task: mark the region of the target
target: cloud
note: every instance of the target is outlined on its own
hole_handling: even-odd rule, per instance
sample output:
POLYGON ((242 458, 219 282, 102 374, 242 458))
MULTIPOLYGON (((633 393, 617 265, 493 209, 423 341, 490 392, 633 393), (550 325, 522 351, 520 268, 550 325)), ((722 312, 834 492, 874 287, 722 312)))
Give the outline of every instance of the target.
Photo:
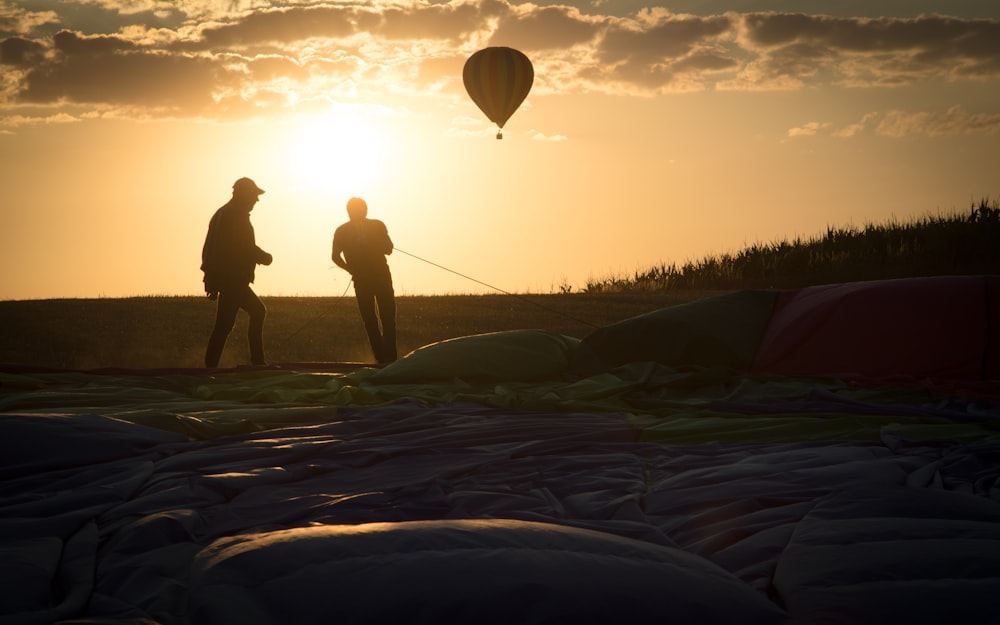
POLYGON ((867 113, 859 121, 837 128, 830 122, 811 122, 788 130, 786 135, 790 138, 814 136, 824 131, 837 138, 851 138, 867 133, 890 138, 901 138, 914 136, 947 137, 976 135, 981 136, 1000 134, 1000 113, 970 113, 959 105, 954 105, 944 111, 935 112, 927 111, 905 111, 896 109, 880 113, 876 112, 867 113))
POLYGON ((20 35, 27 35, 39 27, 48 24, 54 24, 58 22, 58 14, 52 10, 31 11, 3 3, 0 7, 0 33, 20 35))
MULTIPOLYGON (((587 92, 646 95, 704 89, 789 90, 833 85, 854 87, 910 85, 930 80, 979 81, 1000 79, 1000 20, 958 18, 932 15, 909 18, 858 18, 771 12, 680 15, 663 8, 644 9, 630 16, 601 14, 599 3, 588 13, 569 5, 511 4, 505 0, 455 0, 437 3, 400 1, 295 3, 291 2, 192 0, 174 3, 137 0, 70 3, 42 0, 39 10, 0 8, 0 66, 4 79, 0 110, 23 105, 112 107, 155 114, 219 117, 268 114, 333 95, 377 101, 389 94, 461 98, 461 65, 470 53, 486 45, 509 45, 524 50, 534 62, 537 94, 587 92)), ((908 124, 882 118, 887 134, 908 124)), ((965 121, 991 129, 991 122, 965 121)))
POLYGON ((0 117, 0 128, 11 128, 29 125, 39 125, 58 124, 73 123, 81 121, 79 118, 63 112, 42 116, 10 115, 0 117))
POLYGON ((973 114, 966 111, 960 106, 956 105, 941 113, 895 111, 890 111, 875 120, 874 131, 878 135, 895 138, 918 135, 935 137, 969 135, 991 135, 1000 134, 1000 114, 973 114))
POLYGON ((674 16, 668 14, 654 20, 620 20, 609 29, 600 45, 599 56, 603 62, 615 63, 627 60, 648 65, 682 58, 703 45, 714 43, 716 39, 729 33, 733 26, 729 16, 719 16, 704 18, 689 16, 674 16))
POLYGON ((305 41, 315 38, 346 38, 358 32, 378 25, 379 17, 373 12, 346 6, 320 6, 269 10, 250 13, 244 17, 224 23, 211 24, 202 29, 198 40, 191 42, 190 48, 205 50, 234 49, 251 51, 255 48, 265 47, 271 44, 288 44, 305 41))
POLYGON ((869 113, 864 115, 861 120, 838 129, 833 132, 833 136, 840 138, 850 138, 858 135, 865 131, 866 127, 874 120, 878 118, 878 113, 869 113))
POLYGON ((570 50, 576 46, 591 45, 605 26, 606 19, 599 17, 584 16, 577 8, 562 6, 538 7, 531 5, 523 5, 502 13, 488 43, 497 46, 508 46, 529 51, 556 51, 570 50))
POLYGON ((40 43, 19 37, 11 37, 0 42, 0 65, 21 66, 29 66, 38 61, 43 57, 46 48, 40 43))
POLYGON ((142 48, 129 41, 113 36, 84 37, 69 31, 61 31, 52 38, 52 48, 46 60, 26 73, 22 81, 18 99, 30 103, 50 103, 64 101, 77 103, 137 105, 165 111, 198 112, 211 104, 213 92, 224 79, 225 69, 203 58, 161 52, 142 48))
POLYGON ((831 124, 828 122, 809 122, 801 126, 789 129, 787 132, 787 137, 814 136, 822 129, 829 128, 831 124))
POLYGON ((561 142, 569 140, 569 137, 562 135, 547 135, 540 131, 531 128, 526 134, 531 140, 549 142, 561 142))
POLYGON ((743 16, 741 42, 745 49, 754 52, 762 81, 790 78, 804 84, 807 79, 822 76, 826 82, 856 86, 908 84, 933 78, 959 79, 976 78, 997 78, 1000 74, 1000 21, 979 19, 969 20, 933 15, 908 19, 892 18, 843 18, 796 14, 759 13, 743 16))
POLYGON ((506 6, 496 2, 483 2, 479 4, 465 3, 431 4, 419 7, 394 7, 381 12, 381 22, 372 34, 394 40, 436 40, 444 42, 460 43, 476 33, 487 30, 486 26, 493 19, 506 11, 506 6))

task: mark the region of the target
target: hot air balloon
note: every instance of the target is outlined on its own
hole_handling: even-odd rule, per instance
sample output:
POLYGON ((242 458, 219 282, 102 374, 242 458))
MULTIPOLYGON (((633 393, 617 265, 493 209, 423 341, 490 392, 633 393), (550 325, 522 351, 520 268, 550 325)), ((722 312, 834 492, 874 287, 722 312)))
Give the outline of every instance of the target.
POLYGON ((533 66, 527 56, 515 49, 507 47, 488 47, 476 52, 466 60, 463 71, 463 81, 470 98, 492 122, 496 123, 499 129, 496 138, 502 140, 502 129, 507 121, 525 99, 531 88, 534 76, 533 66))

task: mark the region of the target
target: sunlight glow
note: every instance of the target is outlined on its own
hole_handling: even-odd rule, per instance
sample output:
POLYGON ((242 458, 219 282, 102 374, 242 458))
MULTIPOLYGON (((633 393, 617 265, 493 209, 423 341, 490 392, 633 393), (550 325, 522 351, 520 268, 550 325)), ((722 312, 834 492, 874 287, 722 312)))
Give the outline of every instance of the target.
POLYGON ((376 113, 355 109, 337 109, 322 115, 311 115, 300 120, 282 159, 288 179, 297 191, 322 193, 334 189, 352 188, 365 189, 383 182, 393 146, 376 113))

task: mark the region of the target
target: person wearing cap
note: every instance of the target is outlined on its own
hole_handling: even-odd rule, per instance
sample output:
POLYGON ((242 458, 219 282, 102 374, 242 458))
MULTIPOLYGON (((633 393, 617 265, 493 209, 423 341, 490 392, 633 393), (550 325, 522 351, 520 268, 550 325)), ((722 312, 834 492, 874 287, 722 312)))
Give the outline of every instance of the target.
POLYGON ((217 301, 215 322, 205 354, 205 366, 211 368, 217 367, 227 339, 234 326, 240 308, 249 313, 248 340, 252 365, 264 365, 263 328, 266 311, 264 304, 249 286, 254 281, 256 264, 270 265, 273 257, 256 245, 254 229, 250 221, 250 213, 264 192, 252 179, 243 177, 234 182, 231 199, 216 211, 210 221, 203 248, 201 269, 204 273, 204 289, 209 298, 217 301))
POLYGON ((396 308, 391 274, 385 257, 393 252, 393 245, 383 221, 367 218, 368 205, 362 198, 354 197, 347 202, 347 210, 350 220, 337 228, 334 233, 332 245, 332 259, 335 264, 351 274, 360 313, 376 360, 384 365, 397 359, 396 334, 396 308))

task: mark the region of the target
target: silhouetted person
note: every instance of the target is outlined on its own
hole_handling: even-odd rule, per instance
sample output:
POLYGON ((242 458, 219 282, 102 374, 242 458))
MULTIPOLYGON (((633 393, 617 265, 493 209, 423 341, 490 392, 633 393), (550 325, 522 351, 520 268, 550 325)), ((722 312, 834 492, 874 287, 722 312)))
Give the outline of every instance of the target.
POLYGON ((380 363, 387 363, 396 360, 396 309, 392 279, 386 256, 392 253, 393 247, 385 225, 382 221, 367 218, 368 207, 363 199, 354 197, 347 202, 347 212, 351 220, 335 229, 332 246, 332 261, 351 274, 360 313, 376 360, 380 363))
POLYGON ((240 178, 234 183, 232 198, 215 212, 210 221, 203 249, 201 269, 204 273, 205 290, 211 300, 218 300, 215 323, 205 355, 205 366, 212 368, 217 367, 227 339, 234 325, 239 308, 249 313, 248 339, 252 365, 265 365, 263 342, 263 327, 266 311, 264 304, 249 286, 254 281, 256 264, 270 265, 273 257, 256 245, 254 230, 250 220, 250 214, 263 191, 249 178, 240 178))

